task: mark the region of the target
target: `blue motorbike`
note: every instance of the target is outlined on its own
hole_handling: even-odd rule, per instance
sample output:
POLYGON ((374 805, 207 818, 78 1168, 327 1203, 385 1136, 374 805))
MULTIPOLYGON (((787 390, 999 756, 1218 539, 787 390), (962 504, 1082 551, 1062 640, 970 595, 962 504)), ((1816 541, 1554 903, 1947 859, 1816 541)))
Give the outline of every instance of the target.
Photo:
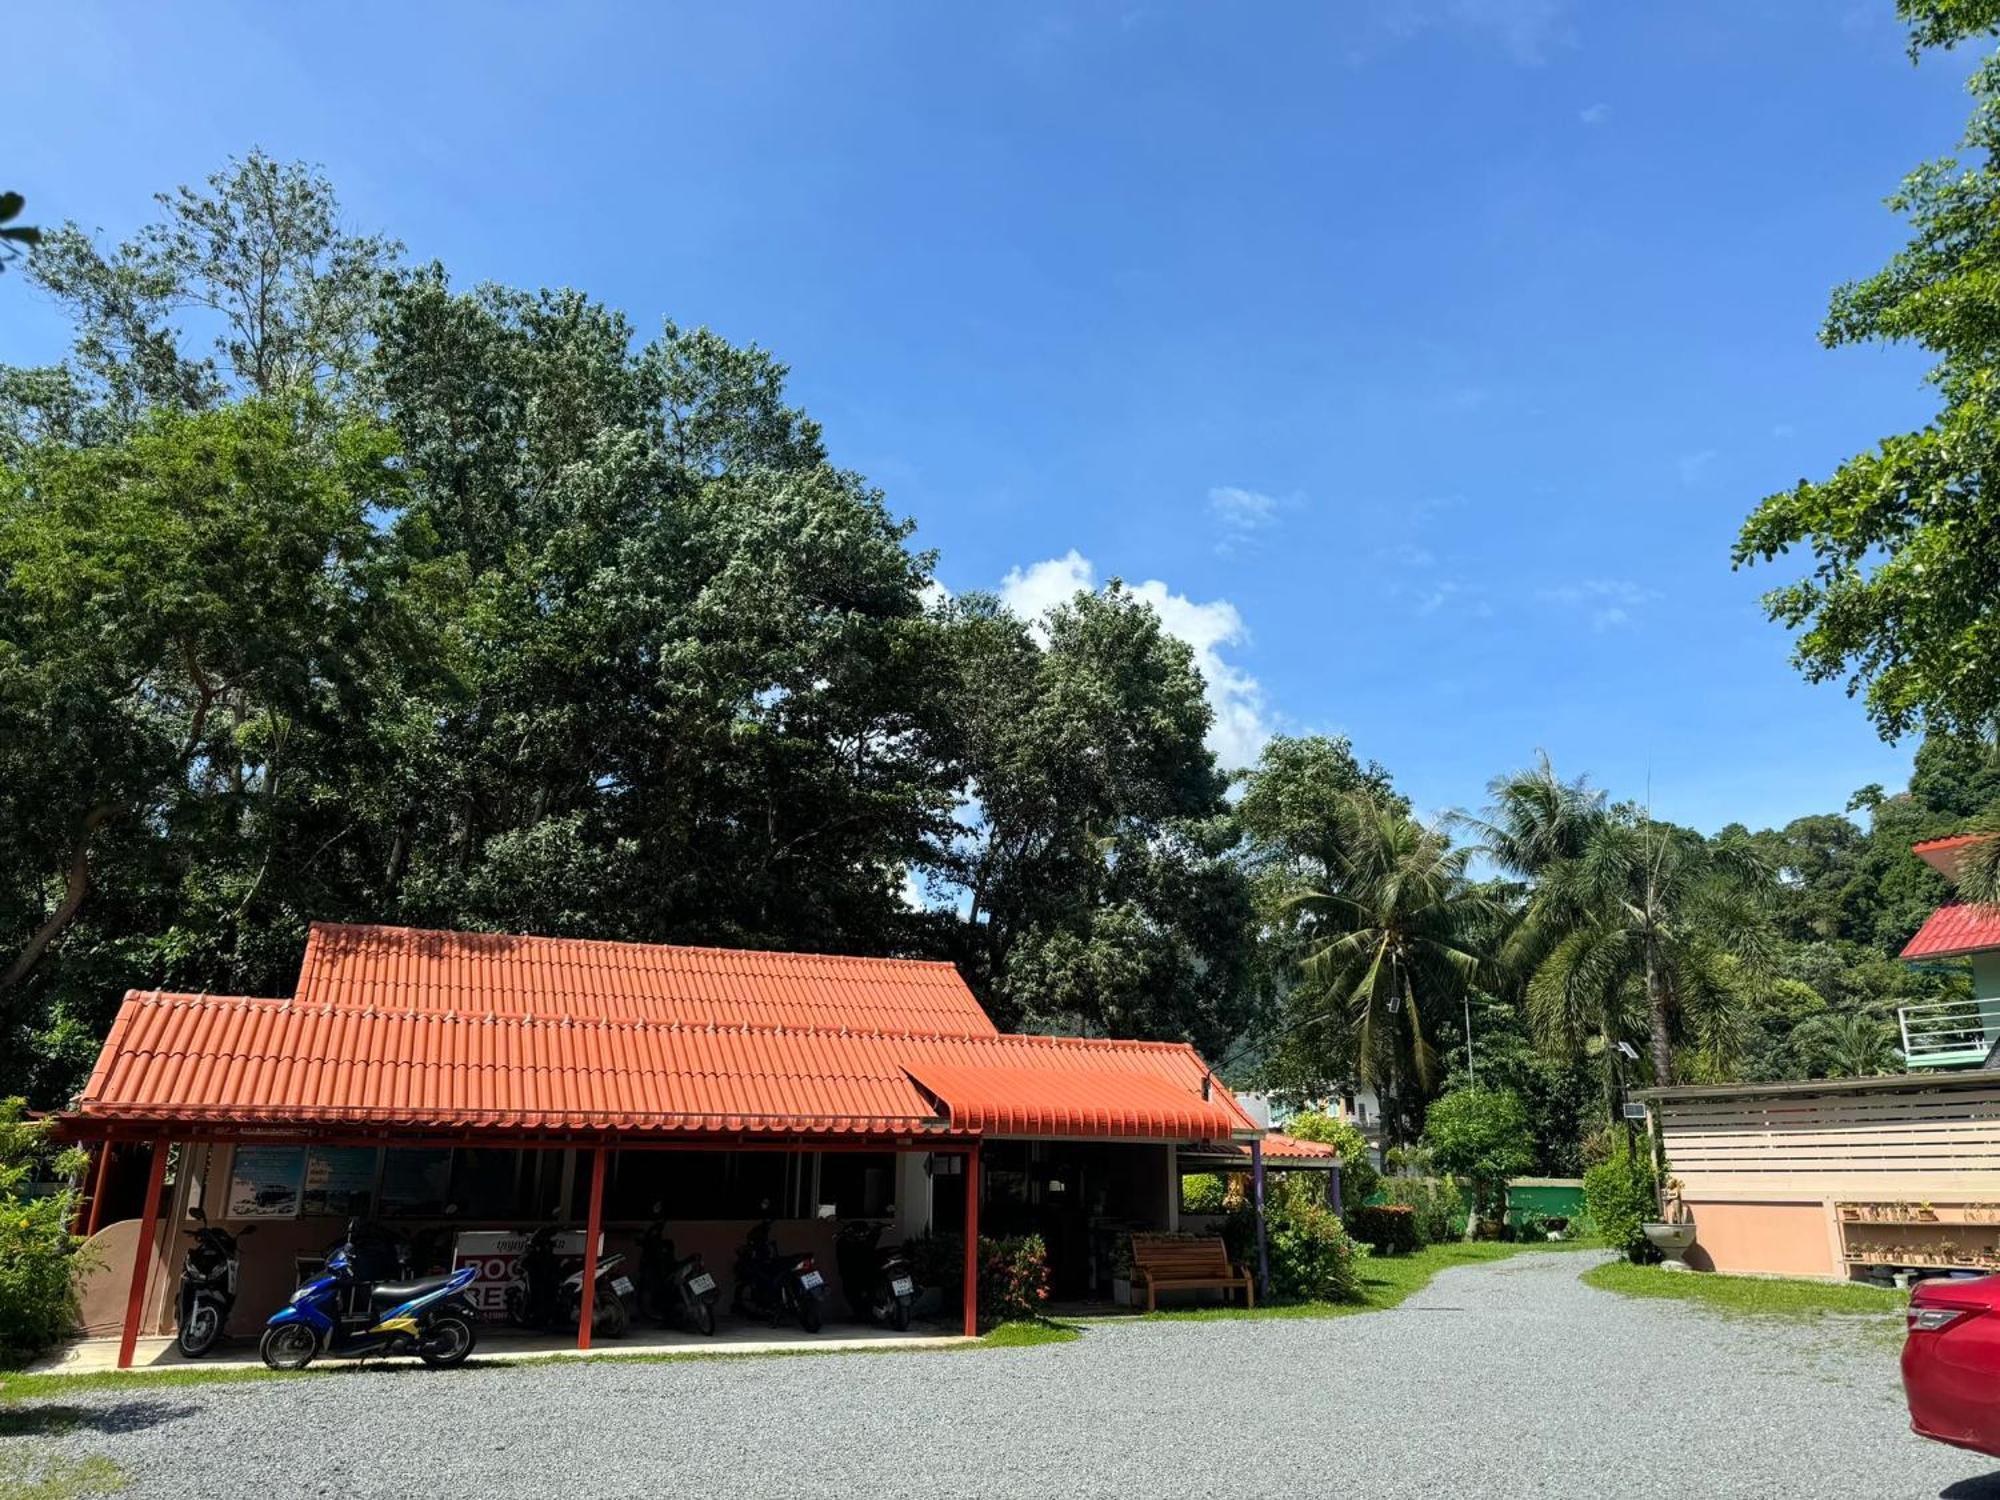
POLYGON ((352 1229, 348 1241, 329 1253, 323 1272, 295 1291, 288 1304, 269 1319, 259 1349, 266 1366, 279 1370, 301 1370, 318 1357, 360 1357, 413 1353, 432 1369, 460 1365, 475 1348, 477 1312, 464 1294, 477 1276, 477 1267, 466 1266, 451 1274, 408 1280, 370 1280, 361 1276, 352 1229))

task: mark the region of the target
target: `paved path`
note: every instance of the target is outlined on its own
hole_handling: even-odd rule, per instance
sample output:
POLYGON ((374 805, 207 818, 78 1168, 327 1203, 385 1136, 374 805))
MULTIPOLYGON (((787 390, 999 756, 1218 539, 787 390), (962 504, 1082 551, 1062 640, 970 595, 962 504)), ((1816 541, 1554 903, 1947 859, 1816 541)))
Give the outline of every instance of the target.
POLYGON ((131 1476, 126 1495, 385 1496, 919 1496, 1278 1495, 1630 1497, 2000 1497, 2000 1463, 1927 1443, 1907 1433, 1891 1344, 1854 1328, 1742 1323, 1675 1303, 1630 1301, 1581 1285, 1587 1256, 1535 1255, 1448 1272, 1397 1311, 1335 1319, 1097 1325, 1078 1343, 1040 1348, 657 1364, 610 1361, 437 1374, 413 1368, 330 1380, 128 1391, 0 1411, 0 1491, 28 1465, 106 1455, 131 1476))

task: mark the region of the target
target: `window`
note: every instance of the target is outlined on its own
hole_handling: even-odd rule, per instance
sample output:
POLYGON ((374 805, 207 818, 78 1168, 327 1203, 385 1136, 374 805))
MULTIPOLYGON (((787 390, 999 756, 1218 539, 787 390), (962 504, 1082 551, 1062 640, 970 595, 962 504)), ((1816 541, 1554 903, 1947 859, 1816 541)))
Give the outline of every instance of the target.
POLYGON ((821 1203, 832 1203, 841 1218, 879 1218, 890 1214, 894 1207, 896 1156, 892 1153, 868 1153, 838 1152, 822 1154, 818 1198, 821 1203))
POLYGON ((449 1200, 453 1151, 449 1148, 391 1149, 385 1151, 381 1182, 381 1211, 385 1217, 431 1217, 445 1214, 449 1200))
POLYGON ((773 1151, 632 1150, 615 1154, 605 1196, 605 1216, 615 1220, 649 1220, 657 1212, 670 1220, 797 1218, 813 1215, 814 1154, 773 1151))

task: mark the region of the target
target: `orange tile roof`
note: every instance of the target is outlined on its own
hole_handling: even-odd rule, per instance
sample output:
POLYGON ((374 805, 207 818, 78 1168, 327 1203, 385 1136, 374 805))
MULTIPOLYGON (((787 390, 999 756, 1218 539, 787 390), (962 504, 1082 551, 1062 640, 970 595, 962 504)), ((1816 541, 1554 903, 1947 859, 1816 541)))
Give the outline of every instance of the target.
POLYGON ((991 1034, 976 1036, 687 1023, 587 1013, 570 990, 561 1015, 536 1000, 506 1012, 132 992, 122 1006, 76 1110, 85 1119, 157 1125, 360 1125, 416 1131, 445 1130, 909 1135, 934 1133, 1224 1140, 1256 1128, 1219 1084, 1203 1099, 1206 1065, 1186 1045, 991 1034))
MULTIPOLYGON (((1309 1162, 1323 1165, 1331 1163, 1337 1156, 1336 1148, 1328 1144, 1303 1140, 1275 1131, 1267 1131, 1262 1138, 1263 1155, 1267 1163, 1276 1166, 1309 1162)), ((1203 1161, 1225 1156, 1245 1168, 1251 1164, 1248 1145, 1239 1144, 1231 1147, 1203 1148, 1199 1153, 1203 1161)))
POLYGON ((1081 1047, 1056 1046, 1031 1059, 1038 1065, 998 1064, 980 1055, 955 1064, 917 1059, 909 1064, 910 1077, 947 1111, 954 1128, 996 1135, 1036 1137, 1123 1136, 1173 1140, 1226 1140, 1246 1125, 1237 1110, 1199 1092, 1147 1065, 1159 1060, 1152 1055, 1116 1056, 1081 1047))
POLYGON ((1973 833, 1939 837, 1912 844, 1912 852, 1936 869, 1948 879, 1955 881, 1958 875, 1959 857, 1965 849, 1992 837, 1991 833, 1973 833))
POLYGON ((1960 956, 2000 948, 2000 909, 1955 902, 1941 907, 1925 922, 1900 955, 1904 960, 1960 956))
POLYGON ((312 924, 295 998, 302 1002, 483 1015, 550 1015, 704 1025, 762 1025, 993 1036, 997 1031, 951 963, 316 923, 312 924))

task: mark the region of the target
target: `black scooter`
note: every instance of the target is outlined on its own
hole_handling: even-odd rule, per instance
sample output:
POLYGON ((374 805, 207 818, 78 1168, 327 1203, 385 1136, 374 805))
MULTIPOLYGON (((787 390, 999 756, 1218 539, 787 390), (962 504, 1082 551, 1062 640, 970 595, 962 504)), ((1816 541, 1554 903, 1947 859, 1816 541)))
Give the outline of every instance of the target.
POLYGON ((714 1307, 721 1294, 714 1276, 706 1272, 701 1254, 677 1257, 673 1240, 665 1234, 662 1205, 654 1205, 654 1220, 642 1236, 637 1305, 641 1315, 663 1327, 678 1318, 703 1335, 713 1336, 716 1325, 714 1307))
POLYGON ((842 1224, 836 1243, 837 1261, 844 1295, 856 1320, 885 1323, 900 1332, 908 1329, 916 1296, 916 1287, 911 1263, 902 1245, 880 1246, 879 1238, 888 1226, 882 1221, 854 1220, 842 1224))
MULTIPOLYGON (((504 1293, 507 1320, 516 1326, 530 1328, 575 1327, 580 1320, 583 1270, 583 1258, 558 1254, 553 1242, 561 1230, 555 1225, 543 1225, 528 1234, 526 1246, 517 1261, 515 1274, 504 1293)), ((618 1272, 626 1258, 621 1254, 598 1257, 591 1323, 593 1335, 621 1338, 629 1329, 630 1311, 625 1299, 635 1291, 632 1283, 618 1272)))
POLYGON ((754 1226, 736 1256, 732 1308, 737 1316, 755 1316, 775 1325, 784 1318, 795 1317, 804 1331, 815 1334, 823 1326, 823 1304, 826 1293, 824 1275, 816 1269, 812 1254, 793 1254, 777 1250, 771 1242, 772 1221, 767 1218, 754 1226))
MULTIPOLYGON (((238 1237, 219 1227, 208 1225, 204 1211, 198 1205, 188 1211, 201 1227, 186 1232, 196 1241, 184 1262, 178 1296, 178 1346, 184 1357, 199 1358, 209 1352, 218 1342, 237 1298, 240 1262, 238 1237)), ((240 1231, 245 1236, 255 1232, 255 1224, 240 1231)))

